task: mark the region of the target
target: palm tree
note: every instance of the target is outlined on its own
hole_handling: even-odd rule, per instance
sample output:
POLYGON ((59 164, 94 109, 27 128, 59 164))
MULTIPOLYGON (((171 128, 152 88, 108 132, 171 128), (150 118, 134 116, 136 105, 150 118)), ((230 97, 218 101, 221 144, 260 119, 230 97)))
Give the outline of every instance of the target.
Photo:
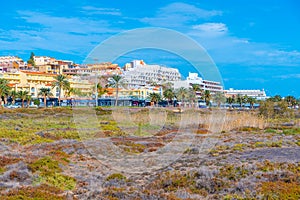
POLYGON ((250 105, 251 109, 253 109, 255 102, 256 104, 256 99, 252 97, 248 97, 247 101, 250 105))
POLYGON ((44 107, 48 106, 47 105, 47 101, 46 103, 47 97, 48 97, 53 95, 50 90, 50 88, 46 88, 42 87, 44 88, 40 88, 40 90, 38 94, 38 95, 43 96, 44 100, 44 107))
POLYGON ((151 93, 150 93, 148 98, 149 98, 152 103, 153 101, 156 107, 157 103, 161 100, 161 97, 159 93, 153 93, 155 92, 151 93))
POLYGON ((242 101, 244 105, 245 104, 248 102, 249 97, 246 95, 242 97, 242 101))
POLYGON ((219 92, 217 92, 213 97, 214 102, 216 102, 219 108, 221 104, 224 103, 225 103, 226 99, 226 98, 223 93, 219 92))
POLYGON ((182 103, 184 107, 185 104, 185 100, 188 95, 188 90, 186 88, 183 87, 179 88, 176 92, 176 97, 178 101, 179 99, 182 103))
POLYGON ((17 93, 15 90, 13 90, 10 92, 10 96, 12 99, 12 104, 14 105, 15 104, 15 100, 18 94, 17 93))
POLYGON ((159 84, 160 88, 161 86, 163 90, 172 89, 173 85, 171 82, 165 82, 163 83, 154 85, 154 86, 158 86, 159 84))
POLYGON ((295 97, 293 96, 287 96, 283 99, 288 103, 289 106, 295 106, 297 103, 297 101, 295 97))
POLYGON ((228 97, 226 101, 227 101, 227 102, 230 106, 231 108, 233 103, 234 103, 235 99, 232 97, 228 97))
POLYGON ((116 88, 116 95, 115 106, 119 105, 118 104, 118 100, 119 88, 123 86, 124 86, 123 80, 122 76, 118 75, 113 75, 109 81, 109 86, 115 88, 116 88))
POLYGON ((18 92, 18 96, 22 101, 22 107, 24 107, 24 102, 27 98, 27 97, 29 94, 29 92, 25 90, 25 91, 22 90, 18 92))
POLYGON ((238 104, 239 102, 240 107, 242 107, 243 101, 243 96, 239 94, 237 96, 237 100, 236 100, 238 104))
POLYGON ((201 91, 201 88, 199 84, 192 84, 191 87, 192 85, 192 89, 195 93, 196 95, 196 92, 201 91))
POLYGON ((168 106, 170 102, 173 103, 173 100, 175 96, 175 93, 173 89, 169 88, 169 89, 164 90, 163 94, 164 98, 166 98, 168 101, 168 106))
POLYGON ((10 87, 9 89, 8 83, 10 83, 5 79, 0 79, 0 106, 2 106, 2 97, 6 98, 5 97, 9 94, 10 87))
POLYGON ((195 106, 196 105, 196 101, 197 99, 196 92, 192 89, 194 88, 189 88, 188 92, 188 96, 187 96, 191 106, 195 106))
POLYGON ((192 84, 191 87, 192 85, 192 90, 194 93, 195 98, 196 98, 198 104, 198 101, 197 92, 200 92, 202 98, 203 89, 200 88, 202 87, 198 84, 192 84))
POLYGON ((27 95, 26 98, 27 103, 27 107, 29 107, 31 103, 32 97, 31 95, 27 95))
POLYGON ((209 90, 205 90, 204 95, 205 103, 206 101, 206 106, 209 106, 211 98, 211 95, 209 90))
POLYGON ((107 88, 102 86, 99 82, 97 85, 97 92, 99 97, 100 95, 100 97, 108 92, 107 88))
POLYGON ((280 102, 282 99, 283 98, 279 95, 276 95, 268 99, 269 101, 276 102, 280 102))
POLYGON ((62 89, 66 90, 66 89, 70 88, 70 83, 67 78, 66 76, 59 74, 61 75, 56 76, 55 79, 55 80, 52 85, 52 88, 57 87, 58 87, 59 91, 59 107, 61 104, 61 97, 62 89))
POLYGON ((280 102, 282 99, 283 98, 279 95, 275 95, 273 98, 274 98, 275 102, 280 102))

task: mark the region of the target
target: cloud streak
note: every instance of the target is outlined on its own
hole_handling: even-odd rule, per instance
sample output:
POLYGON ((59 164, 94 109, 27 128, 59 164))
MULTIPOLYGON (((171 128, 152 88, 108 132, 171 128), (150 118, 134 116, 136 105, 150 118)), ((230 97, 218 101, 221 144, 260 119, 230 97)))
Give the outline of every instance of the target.
POLYGON ((54 51, 62 53, 78 55, 87 55, 96 42, 97 44, 109 35, 120 32, 122 30, 111 26, 113 25, 106 20, 95 20, 83 17, 84 18, 72 17, 59 17, 37 12, 27 11, 18 11, 19 17, 26 25, 24 28, 17 29, 0 32, 0 45, 7 50, 31 50, 40 49, 54 51), (6 39, 10 37, 10 40, 6 39))
POLYGON ((277 66, 300 66, 300 52, 295 50, 290 51, 286 50, 279 50, 277 44, 261 43, 253 42, 248 39, 244 38, 240 38, 232 34, 226 24, 217 22, 215 23, 204 23, 193 26, 193 28, 186 33, 193 38, 206 48, 213 58, 217 64, 240 64, 249 66, 254 65, 277 66))
POLYGON ((177 2, 179 3, 173 3, 159 9, 155 17, 146 17, 141 19, 140 21, 147 24, 154 26, 172 27, 176 27, 184 25, 189 23, 194 22, 200 19, 208 19, 215 16, 219 16, 222 15, 222 11, 210 10, 205 10, 189 4, 183 3, 177 2))
POLYGON ((213 35, 218 34, 216 35, 222 34, 226 34, 228 31, 228 26, 227 28, 226 24, 222 23, 202 23, 204 24, 194 25, 192 28, 195 30, 199 30, 201 32, 213 35))
POLYGON ((90 6, 86 6, 82 7, 82 12, 88 15, 108 15, 117 16, 121 16, 122 14, 119 9, 113 8, 105 8, 90 6))

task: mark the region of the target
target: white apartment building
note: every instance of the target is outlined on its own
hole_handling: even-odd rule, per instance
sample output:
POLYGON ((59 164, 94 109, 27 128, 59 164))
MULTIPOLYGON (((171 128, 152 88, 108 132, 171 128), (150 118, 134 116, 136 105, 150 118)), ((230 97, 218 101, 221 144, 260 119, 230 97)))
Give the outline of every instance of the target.
POLYGON ((174 89, 177 89, 182 87, 187 88, 191 88, 193 84, 196 84, 200 86, 200 89, 210 91, 211 93, 222 92, 223 92, 223 87, 220 82, 211 81, 209 80, 205 80, 198 76, 198 73, 190 73, 189 71, 189 75, 186 80, 174 81, 173 83, 174 89))
POLYGON ((238 95, 252 97, 254 98, 263 100, 267 98, 267 96, 264 90, 238 90, 231 88, 229 90, 225 90, 225 96, 228 97, 236 97, 238 95))
POLYGON ((122 71, 118 64, 115 64, 108 62, 104 63, 92 64, 81 65, 63 70, 63 74, 74 76, 80 76, 88 78, 98 76, 111 76, 117 74, 122 74, 122 71))
POLYGON ((21 69, 26 68, 27 64, 26 62, 25 62, 20 58, 16 56, 0 56, 0 64, 1 70, 2 72, 7 71, 11 71, 9 70, 13 68, 17 69, 17 68, 21 69))
POLYGON ((50 64, 54 64, 55 60, 56 59, 46 56, 34 56, 34 61, 36 66, 46 65, 50 64))
POLYGON ((158 84, 166 82, 171 82, 176 81, 181 79, 181 76, 178 69, 165 67, 158 65, 148 65, 143 61, 132 61, 132 62, 125 65, 124 70, 124 79, 126 83, 129 88, 136 88, 142 86, 151 85, 151 83, 156 83, 158 84))

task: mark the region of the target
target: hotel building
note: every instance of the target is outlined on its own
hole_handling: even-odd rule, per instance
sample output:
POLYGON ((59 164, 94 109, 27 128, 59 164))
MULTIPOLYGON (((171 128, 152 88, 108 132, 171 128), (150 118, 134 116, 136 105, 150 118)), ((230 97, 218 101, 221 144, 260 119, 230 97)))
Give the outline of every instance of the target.
POLYGON ((257 99, 264 100, 268 97, 267 96, 264 90, 236 90, 232 88, 231 88, 228 90, 223 91, 225 92, 225 96, 228 97, 235 97, 239 95, 241 96, 245 96, 252 97, 257 99))
POLYGON ((143 61, 139 61, 135 60, 130 63, 126 64, 124 68, 124 79, 127 85, 127 87, 132 88, 137 88, 143 86, 151 85, 151 83, 155 83, 160 84, 165 82, 169 82, 176 81, 181 79, 181 76, 178 70, 179 69, 165 67, 158 65, 148 65, 143 61))
POLYGON ((193 84, 196 84, 200 86, 200 89, 210 91, 211 93, 222 92, 223 92, 223 87, 220 82, 205 80, 200 77, 199 77, 197 73, 190 73, 189 71, 189 75, 186 80, 175 81, 173 82, 174 88, 175 89, 181 88, 182 87, 187 88, 191 88, 193 84))

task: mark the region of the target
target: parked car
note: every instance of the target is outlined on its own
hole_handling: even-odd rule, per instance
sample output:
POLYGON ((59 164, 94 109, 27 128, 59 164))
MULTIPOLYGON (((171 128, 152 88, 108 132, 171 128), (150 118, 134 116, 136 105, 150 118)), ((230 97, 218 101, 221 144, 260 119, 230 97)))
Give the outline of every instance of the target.
POLYGON ((8 108, 21 108, 21 105, 17 104, 11 104, 4 107, 8 108))
POLYGON ((38 106, 34 104, 31 104, 27 107, 32 108, 38 108, 38 106))

